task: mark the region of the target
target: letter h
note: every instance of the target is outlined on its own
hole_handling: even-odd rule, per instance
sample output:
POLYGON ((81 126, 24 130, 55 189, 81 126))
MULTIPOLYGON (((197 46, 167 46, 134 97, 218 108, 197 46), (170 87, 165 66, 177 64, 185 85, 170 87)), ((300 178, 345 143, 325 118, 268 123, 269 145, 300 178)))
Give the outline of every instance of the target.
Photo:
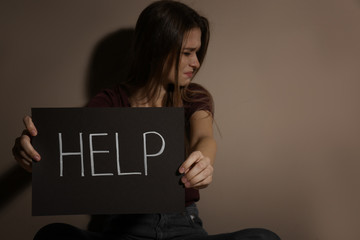
POLYGON ((66 156, 76 156, 80 155, 81 159, 81 176, 84 177, 84 168, 83 151, 83 146, 82 133, 79 133, 80 147, 80 152, 63 152, 62 139, 62 133, 58 133, 59 138, 59 142, 60 160, 60 177, 63 177, 63 157, 66 156))

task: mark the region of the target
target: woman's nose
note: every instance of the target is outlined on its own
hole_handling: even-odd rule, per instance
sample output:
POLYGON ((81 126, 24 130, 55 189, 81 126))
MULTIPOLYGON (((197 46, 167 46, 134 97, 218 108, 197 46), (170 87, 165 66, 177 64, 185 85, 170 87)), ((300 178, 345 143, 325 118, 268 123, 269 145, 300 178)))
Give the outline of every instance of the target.
POLYGON ((192 59, 190 63, 190 66, 197 69, 200 67, 200 62, 198 60, 197 56, 195 55, 192 59))

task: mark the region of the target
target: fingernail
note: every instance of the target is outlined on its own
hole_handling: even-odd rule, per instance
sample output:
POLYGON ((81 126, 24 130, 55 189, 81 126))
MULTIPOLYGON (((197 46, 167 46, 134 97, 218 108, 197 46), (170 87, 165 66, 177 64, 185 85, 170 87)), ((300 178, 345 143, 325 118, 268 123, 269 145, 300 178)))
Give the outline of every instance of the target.
POLYGON ((37 131, 33 130, 31 132, 32 137, 33 136, 37 135, 37 131))
POLYGON ((40 161, 40 156, 39 155, 35 155, 34 158, 36 161, 40 161))
POLYGON ((184 173, 185 172, 185 168, 181 167, 179 171, 180 173, 184 173))
POLYGON ((186 177, 182 177, 181 181, 185 184, 187 181, 186 177))

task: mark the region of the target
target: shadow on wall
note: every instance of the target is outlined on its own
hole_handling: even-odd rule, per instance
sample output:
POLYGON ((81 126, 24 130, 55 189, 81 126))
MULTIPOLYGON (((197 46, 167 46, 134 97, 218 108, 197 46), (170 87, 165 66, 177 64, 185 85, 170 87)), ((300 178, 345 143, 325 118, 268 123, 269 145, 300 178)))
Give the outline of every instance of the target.
POLYGON ((30 185, 31 181, 31 174, 22 169, 20 166, 15 165, 6 172, 0 178, 0 212, 9 203, 20 193, 30 185))
POLYGON ((87 89, 87 96, 89 99, 98 93, 102 89, 111 87, 126 80, 132 59, 131 51, 133 46, 132 45, 134 37, 134 29, 121 29, 104 37, 96 46, 93 52, 88 69, 86 91, 87 89))
MULTIPOLYGON (((134 29, 120 29, 104 37, 94 48, 89 64, 87 72, 86 87, 85 87, 88 100, 102 89, 111 87, 126 80, 132 57, 131 53, 134 36, 134 29)), ((0 177, 0 211, 19 194, 31 184, 31 174, 28 173, 19 166, 15 165, 1 176, 0 177)), ((89 226, 91 229, 96 230, 99 228, 99 220, 101 220, 101 215, 97 218, 92 220, 89 226)))

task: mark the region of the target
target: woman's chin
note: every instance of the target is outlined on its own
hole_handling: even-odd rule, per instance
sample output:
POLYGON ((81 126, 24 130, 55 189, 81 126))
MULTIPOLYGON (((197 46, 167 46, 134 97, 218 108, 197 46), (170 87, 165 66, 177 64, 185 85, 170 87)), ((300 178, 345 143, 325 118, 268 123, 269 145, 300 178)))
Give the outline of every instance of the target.
POLYGON ((179 85, 182 87, 184 87, 190 84, 191 80, 190 77, 189 79, 185 79, 179 82, 179 85))

